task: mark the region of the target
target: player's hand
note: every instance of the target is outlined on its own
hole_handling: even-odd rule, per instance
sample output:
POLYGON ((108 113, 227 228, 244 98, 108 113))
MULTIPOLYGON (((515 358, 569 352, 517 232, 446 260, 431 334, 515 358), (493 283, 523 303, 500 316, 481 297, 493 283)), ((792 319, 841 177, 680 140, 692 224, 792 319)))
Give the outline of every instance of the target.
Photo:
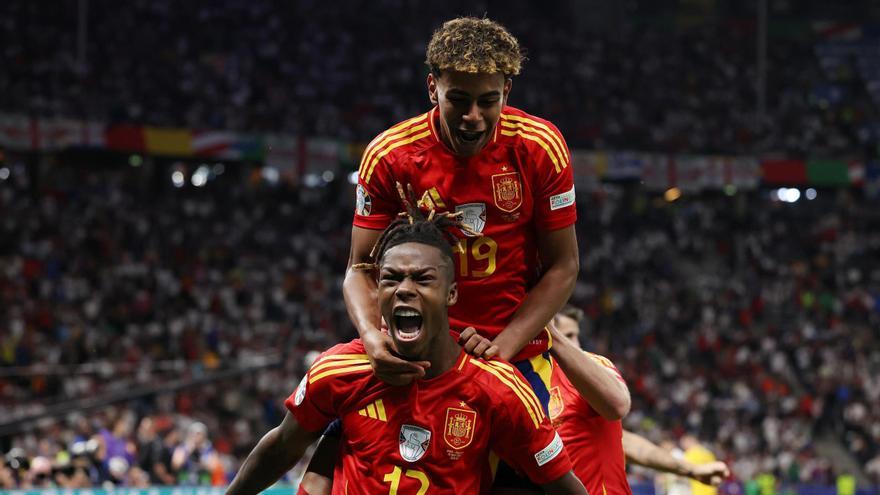
POLYGON ((485 359, 489 359, 498 355, 499 350, 497 345, 493 345, 492 341, 478 334, 473 327, 467 327, 459 336, 458 342, 468 354, 485 359))
POLYGON ((723 462, 719 461, 715 461, 705 464, 693 465, 690 470, 690 477, 704 484, 714 486, 719 486, 724 479, 730 476, 730 472, 728 466, 723 462))
POLYGON ((427 369, 431 366, 429 361, 408 361, 395 355, 392 339, 388 334, 378 331, 366 332, 362 339, 367 354, 375 375, 384 382, 395 386, 406 385, 417 379, 424 377, 427 369))

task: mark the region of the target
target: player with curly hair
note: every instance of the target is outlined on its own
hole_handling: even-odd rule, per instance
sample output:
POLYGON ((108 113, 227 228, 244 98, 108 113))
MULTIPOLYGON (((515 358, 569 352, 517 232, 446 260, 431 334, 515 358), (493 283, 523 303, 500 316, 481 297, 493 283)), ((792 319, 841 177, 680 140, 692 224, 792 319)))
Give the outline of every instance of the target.
MULTIPOLYGON (((462 342, 466 350, 482 357, 498 356, 513 363, 529 382, 546 412, 551 368, 549 352, 550 340, 546 325, 569 298, 580 268, 574 226, 576 219, 575 196, 569 150, 559 130, 548 121, 508 105, 513 77, 520 73, 524 57, 518 42, 504 27, 491 19, 466 17, 449 20, 433 33, 426 52, 428 97, 434 108, 391 127, 368 144, 359 167, 349 264, 342 289, 349 314, 359 334, 375 374, 387 383, 403 385, 427 374, 429 363, 404 359, 394 353, 390 336, 382 331, 376 302, 377 286, 374 277, 355 267, 366 261, 382 230, 405 208, 395 184, 411 185, 418 206, 426 210, 460 213, 467 228, 459 230, 455 272, 461 297, 449 312, 451 330, 456 336, 469 327, 492 343, 486 347, 479 338, 462 342)), ((498 483, 522 484, 503 467, 498 475, 498 483)), ((314 461, 309 469, 329 477, 331 472, 314 461)))

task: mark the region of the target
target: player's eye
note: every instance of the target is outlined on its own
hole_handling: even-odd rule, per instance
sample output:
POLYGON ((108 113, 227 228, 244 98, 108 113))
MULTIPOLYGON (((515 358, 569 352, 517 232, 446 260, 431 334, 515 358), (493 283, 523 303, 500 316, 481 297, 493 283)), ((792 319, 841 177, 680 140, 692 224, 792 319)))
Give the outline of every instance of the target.
POLYGON ((493 106, 499 102, 501 100, 498 98, 494 98, 490 99, 487 99, 479 100, 479 105, 483 107, 489 107, 493 106))

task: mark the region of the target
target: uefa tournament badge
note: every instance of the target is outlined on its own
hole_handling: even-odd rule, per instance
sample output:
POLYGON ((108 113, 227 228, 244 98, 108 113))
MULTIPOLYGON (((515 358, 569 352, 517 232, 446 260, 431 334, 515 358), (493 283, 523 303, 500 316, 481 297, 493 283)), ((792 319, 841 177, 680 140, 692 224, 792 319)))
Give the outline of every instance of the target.
POLYGON ((404 424, 401 428, 399 438, 399 451, 402 458, 409 462, 417 462, 426 452, 430 443, 431 431, 420 427, 404 424))
POLYGON ((455 206, 456 213, 462 212, 461 223, 475 233, 475 234, 465 229, 460 229, 464 235, 471 237, 481 233, 486 224, 487 212, 486 203, 468 203, 455 206))

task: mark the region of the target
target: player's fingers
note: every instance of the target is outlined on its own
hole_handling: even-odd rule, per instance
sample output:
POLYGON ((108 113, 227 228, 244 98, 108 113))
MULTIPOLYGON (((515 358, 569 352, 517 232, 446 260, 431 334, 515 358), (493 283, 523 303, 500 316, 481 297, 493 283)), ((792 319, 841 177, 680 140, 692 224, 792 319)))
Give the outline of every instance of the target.
POLYGON ((473 354, 480 357, 484 357, 484 353, 491 347, 491 342, 486 339, 481 339, 475 347, 473 354))
POLYGON ((459 344, 462 344, 468 341, 472 336, 476 334, 476 330, 472 327, 466 327, 461 333, 458 340, 459 344))
POLYGON ((480 357, 480 355, 477 350, 478 346, 485 340, 483 338, 477 335, 473 335, 461 344, 463 349, 469 354, 480 357))
POLYGON ((495 357, 499 354, 499 350, 498 346, 493 344, 484 352, 482 357, 485 359, 490 359, 495 357))

